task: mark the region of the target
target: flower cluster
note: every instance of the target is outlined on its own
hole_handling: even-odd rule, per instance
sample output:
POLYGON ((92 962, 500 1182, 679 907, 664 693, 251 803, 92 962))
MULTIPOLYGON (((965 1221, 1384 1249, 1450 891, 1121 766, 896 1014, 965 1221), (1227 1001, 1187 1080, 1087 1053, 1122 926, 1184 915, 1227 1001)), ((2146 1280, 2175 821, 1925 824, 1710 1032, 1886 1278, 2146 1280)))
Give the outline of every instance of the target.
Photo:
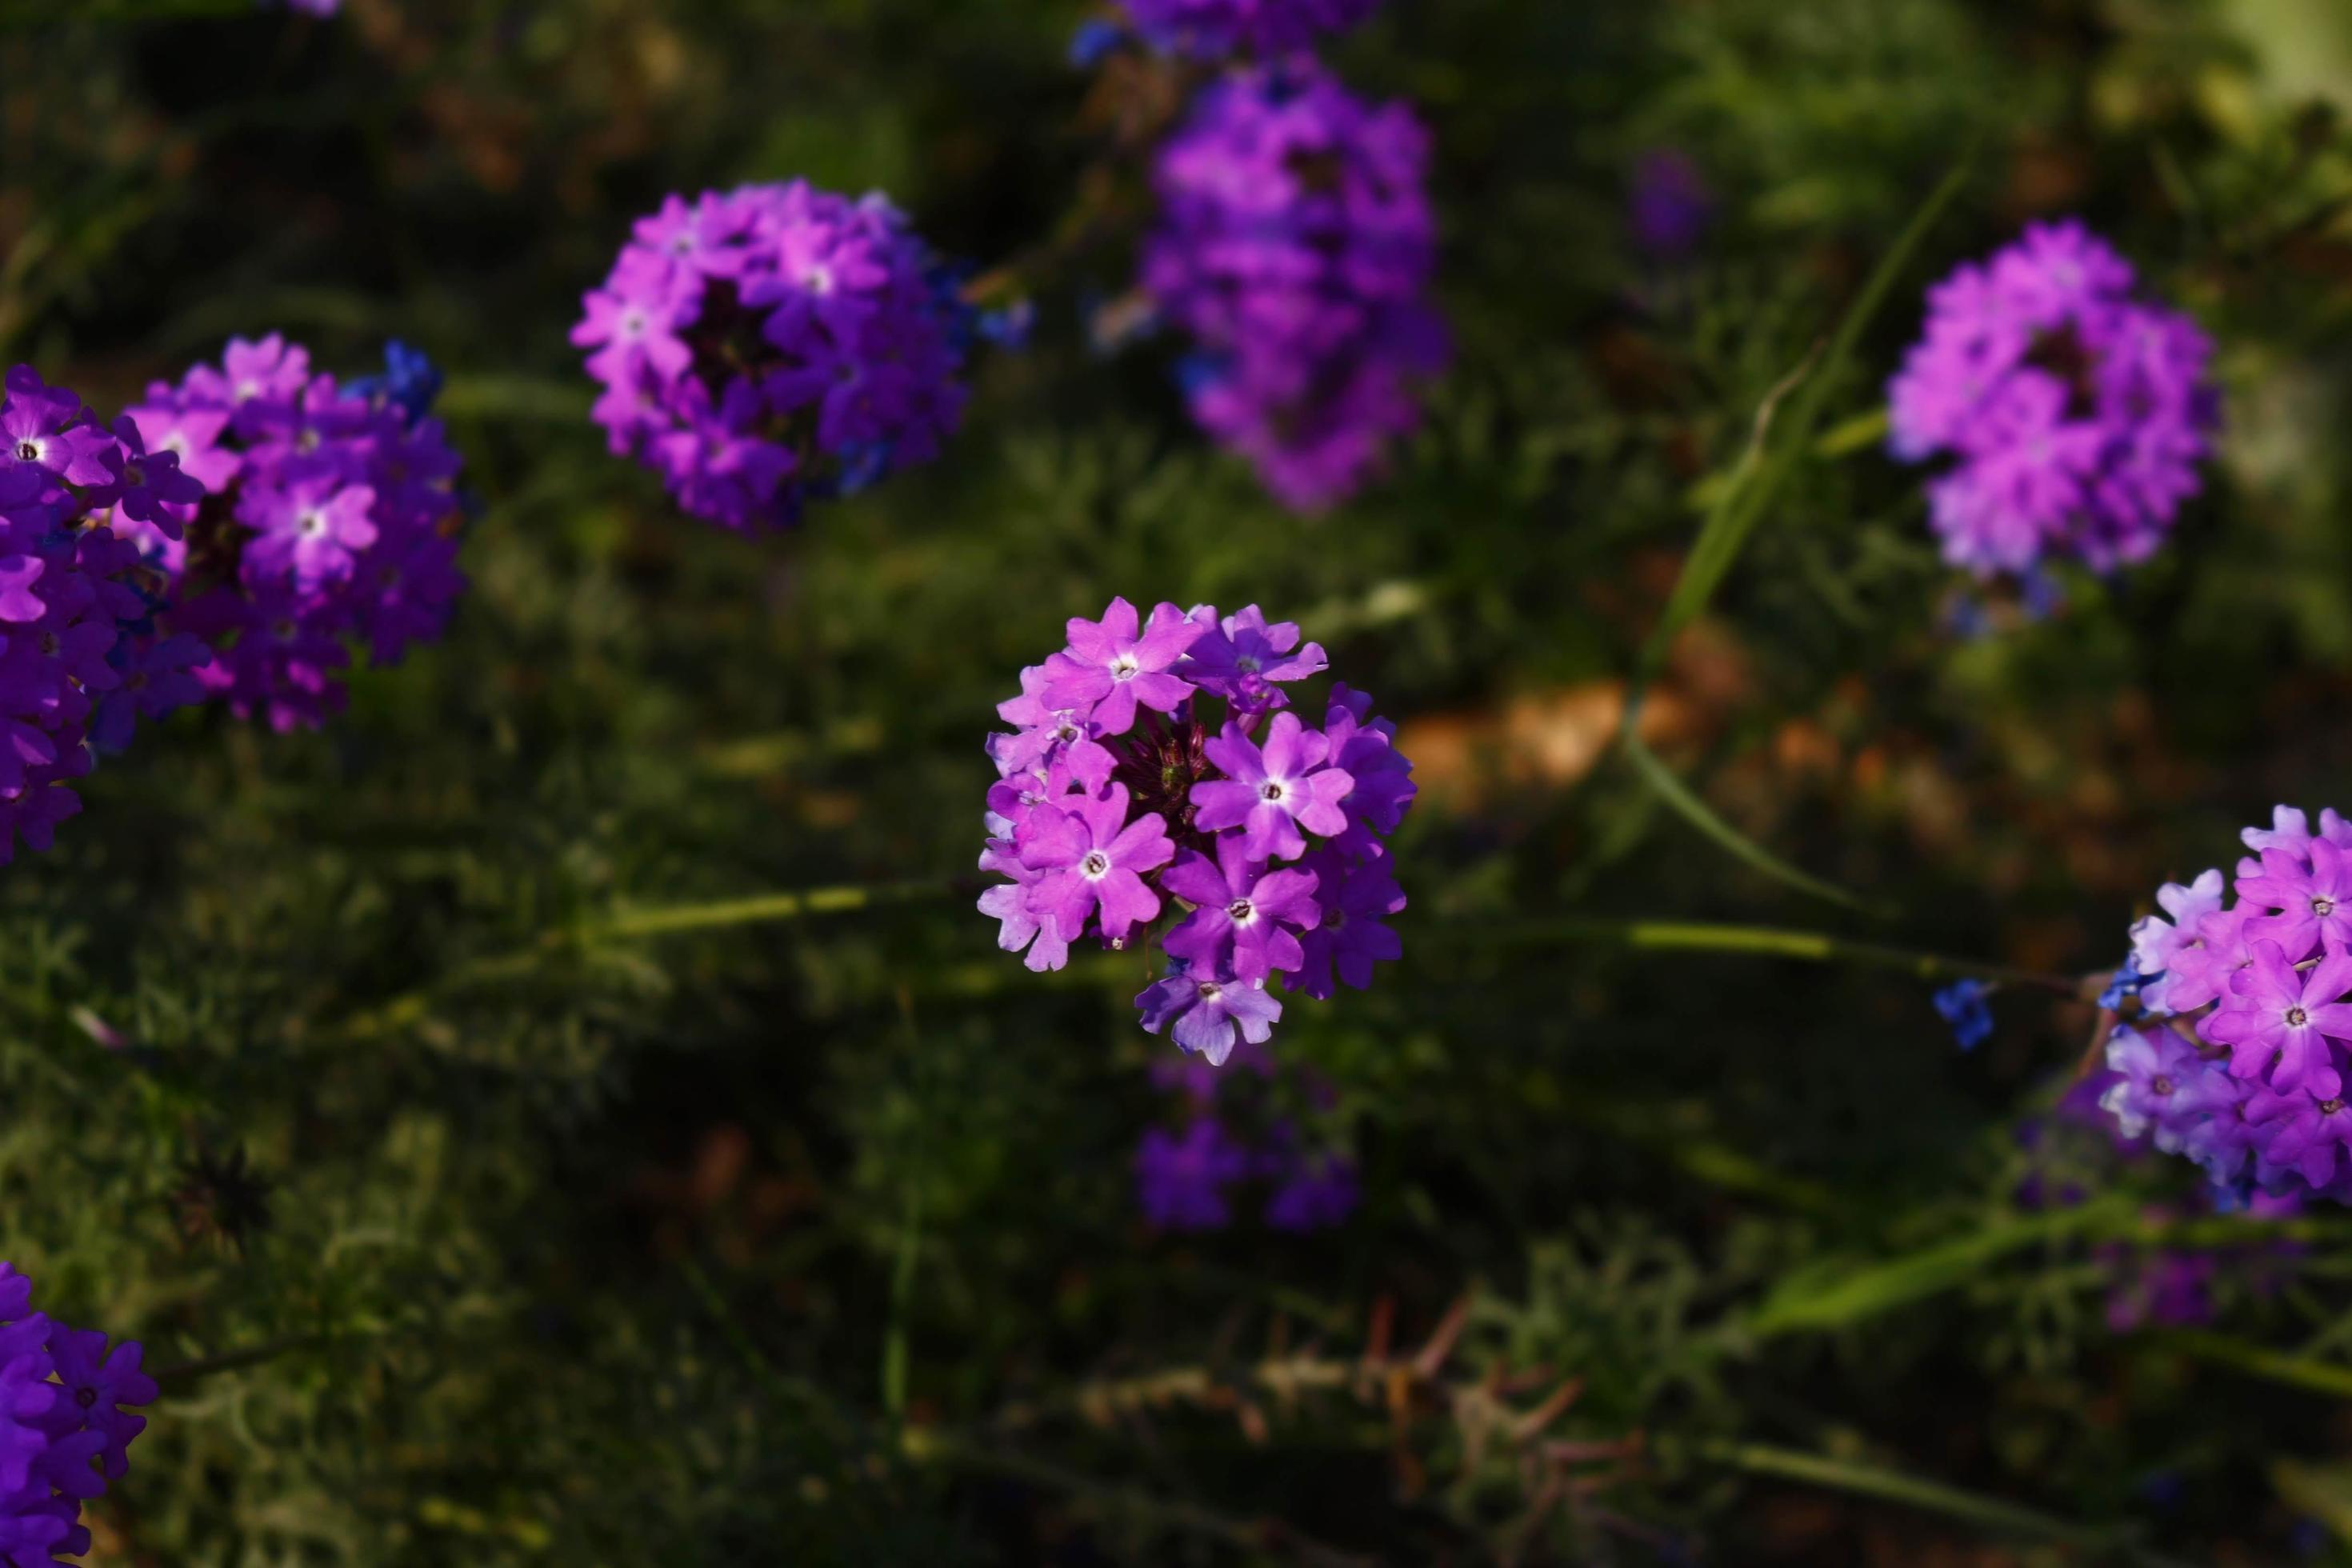
POLYGON ((2142 1016, 2117 1027, 2107 1047, 2107 1064, 2117 1076, 2101 1101, 2127 1137, 2147 1134, 2160 1150, 2189 1155, 2222 1187, 2352 1199, 2352 1166, 2341 1155, 2352 1143, 2352 1096, 2344 1077, 2352 1040, 2352 823, 2324 810, 2315 832, 2303 811, 2280 806, 2269 828, 2249 828, 2231 887, 2218 868, 2158 891, 2160 909, 2135 925, 2126 993, 2142 1016))
POLYGON ((125 418, 103 428, 72 393, 47 385, 28 367, 17 366, 0 384, 0 864, 7 861, 18 838, 35 849, 47 849, 58 824, 80 807, 67 782, 89 771, 89 741, 118 705, 142 700, 144 672, 155 662, 186 661, 188 648, 141 652, 138 645, 152 626, 157 584, 142 568, 139 548, 106 524, 108 514, 163 534, 179 532, 176 513, 204 492, 170 451, 149 451, 136 425, 125 418))
POLYGON ((226 702, 240 718, 261 714, 278 731, 320 724, 344 701, 340 674, 357 644, 376 665, 397 662, 411 643, 437 637, 465 582, 455 564, 465 512, 454 484, 462 463, 436 422, 424 416, 440 380, 428 363, 401 343, 391 346, 386 374, 340 386, 332 376, 312 373, 307 351, 274 334, 257 342, 232 340, 219 365, 197 364, 176 384, 156 382, 125 417, 148 449, 196 481, 193 491, 142 509, 127 497, 115 508, 114 527, 137 544, 165 584, 163 608, 118 658, 124 678, 95 732, 101 745, 121 745, 137 720, 211 697, 226 702))
POLYGON ((1429 136, 1408 106, 1366 104, 1311 59, 1239 70, 1208 86, 1159 155, 1155 178, 1163 214, 1143 253, 1143 286, 1162 316, 1195 341, 1182 374, 1192 412, 1211 437, 1250 460, 1276 499, 1302 512, 1328 508, 1353 493, 1378 464, 1388 443, 1418 425, 1420 384, 1442 369, 1449 352, 1444 326, 1427 297, 1434 265, 1436 229, 1425 189, 1429 136))
POLYGON ((1664 262, 1682 259, 1696 248, 1715 216, 1716 200, 1697 163, 1687 154, 1676 149, 1660 148, 1646 153, 1635 163, 1629 207, 1630 225, 1636 243, 1648 256, 1664 262))
POLYGON ((1400 938, 1382 921, 1405 907, 1384 846, 1415 795, 1410 764, 1393 747, 1394 726, 1370 716, 1368 696, 1335 684, 1319 730, 1292 712, 1286 686, 1326 669, 1326 655, 1291 623, 1268 624, 1255 605, 1223 617, 1214 606, 1157 605, 1147 618, 1118 597, 1100 621, 1069 620, 1067 648, 1021 673, 1022 694, 998 709, 1016 731, 989 738, 1001 780, 989 793, 982 869, 1011 879, 982 895, 979 908, 1000 921, 1000 943, 1038 971, 1062 968, 1070 944, 1092 934, 1114 948, 1145 941, 1173 905, 1182 910, 1162 939, 1168 975, 1137 997, 1144 1026, 1222 1066, 1238 1038, 1263 1044, 1284 1010, 1267 983, 1328 1000, 1340 984, 1368 988, 1375 962, 1400 956, 1400 938))
POLYGON ((2136 297, 2132 268, 2077 223, 2035 226, 1985 264, 1966 264, 1930 292, 1927 331, 1890 385, 1892 452, 1906 462, 1948 454, 1954 466, 1930 483, 1931 522, 1948 561, 1983 575, 2023 571, 2046 554, 2072 555, 2104 572, 2149 556, 2173 524, 2183 502, 2196 493, 2219 415, 2210 342, 2186 314, 2136 297))
MULTIPOLYGON (((1355 1210, 1360 1196, 1356 1166, 1338 1149, 1310 1147, 1293 1119, 1237 1102, 1242 1074, 1219 1069, 1199 1057, 1156 1060, 1150 1073, 1156 1084, 1180 1092, 1186 1118, 1181 1133, 1153 1127, 1139 1141, 1133 1164, 1139 1205, 1155 1229, 1196 1231, 1223 1228, 1232 1222, 1231 1194, 1254 1179, 1267 1184, 1262 1218, 1271 1228, 1301 1233, 1339 1226, 1355 1210)), ((1269 1097, 1278 1070, 1269 1052, 1246 1042, 1236 1049, 1229 1066, 1248 1068, 1269 1097)), ((1304 1068, 1295 1074, 1297 1092, 1320 1110, 1328 1111, 1335 1099, 1328 1083, 1304 1068)))
POLYGON ((79 1522, 80 1504, 128 1472, 128 1447, 145 1427, 146 1420, 121 1408, 147 1405, 156 1397, 158 1385, 141 1370, 142 1346, 129 1341, 109 1351, 105 1334, 68 1328, 30 1310, 31 1281, 0 1260, 0 1563, 32 1565, 89 1552, 91 1535, 79 1522))
POLYGON ((1312 47, 1323 37, 1345 32, 1362 22, 1379 5, 1381 0, 1119 0, 1137 32, 1158 48, 1199 58, 1215 58, 1245 52, 1266 56, 1282 55, 1312 47))
POLYGON ((658 213, 639 221, 604 286, 589 293, 571 341, 591 352, 586 367, 604 390, 593 411, 615 454, 634 457, 658 472, 688 513, 745 531, 794 522, 807 500, 848 494, 936 456, 959 423, 966 395, 961 379, 970 342, 986 325, 957 295, 954 278, 882 195, 852 200, 796 181, 667 199, 658 213))

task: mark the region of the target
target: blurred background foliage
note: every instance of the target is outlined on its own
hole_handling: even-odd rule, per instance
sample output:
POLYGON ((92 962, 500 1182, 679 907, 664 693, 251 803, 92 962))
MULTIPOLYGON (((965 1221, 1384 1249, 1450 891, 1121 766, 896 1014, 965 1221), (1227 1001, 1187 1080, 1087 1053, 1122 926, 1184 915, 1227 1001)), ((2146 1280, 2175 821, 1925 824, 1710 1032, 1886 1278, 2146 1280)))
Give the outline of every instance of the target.
POLYGON ((109 410, 236 334, 283 330, 353 372, 395 333, 435 355, 480 510, 454 634, 404 668, 358 676, 344 720, 299 737, 184 713, 97 775, 58 847, 0 879, 0 1242, 58 1313, 141 1338, 173 1376, 131 1478, 100 1506, 98 1562, 161 1564, 2352 1561, 2352 1226, 2198 1217, 2185 1163, 2120 1160, 2048 1118, 2094 1028, 2089 1005, 2004 991, 1993 1042, 1962 1057, 1908 973, 1573 941, 1588 916, 1770 922, 2073 974, 2113 966, 2156 883, 2226 859, 2274 801, 2351 805, 2352 22, 2336 0, 1397 0, 1337 55, 1360 89, 1411 99, 1433 125, 1457 363, 1386 484, 1327 519, 1285 516, 1186 426, 1163 341, 1098 353, 1089 316, 1129 288, 1149 144, 1180 84, 1134 59, 1089 75, 1065 61, 1082 7, 1043 0, 355 0, 331 24, 227 0, 0 0, 0 347, 109 410), (1424 793, 1401 848, 1408 957, 1371 992, 1287 1019, 1277 1047, 1337 1088, 1314 1118, 1362 1162, 1365 1205, 1334 1233, 1154 1235, 1129 1191, 1135 1139, 1170 1113, 1130 1009, 1132 956, 1028 976, 959 899, 632 936, 614 921, 787 889, 956 877, 975 854, 992 704, 1111 593, 1279 610, 1402 721, 1424 793), (1000 268, 1040 306, 1035 346, 987 363, 950 458, 761 542, 691 524, 602 445, 565 331, 634 217, 672 191, 788 176, 891 192, 942 249, 1000 268), (2119 583, 2070 576, 2060 612, 1964 635, 1913 475, 1882 458, 1871 418, 1931 279, 2037 216, 2069 211, 2105 231, 2221 343, 2227 449, 2172 550, 2119 583), (1635 654, 1773 388, 1803 363, 1939 179, 1969 175, 1828 392, 1827 418, 1711 610, 1676 642, 1643 732, 1742 834, 1894 912, 1872 921, 1759 877, 1664 810, 1612 746, 1635 654), (1656 147, 1694 158, 1719 200, 1696 256, 1645 259, 1623 221, 1629 170, 1656 147), (2210 1328, 2117 1327, 2111 1302, 2151 1258, 2221 1247, 2210 1328))

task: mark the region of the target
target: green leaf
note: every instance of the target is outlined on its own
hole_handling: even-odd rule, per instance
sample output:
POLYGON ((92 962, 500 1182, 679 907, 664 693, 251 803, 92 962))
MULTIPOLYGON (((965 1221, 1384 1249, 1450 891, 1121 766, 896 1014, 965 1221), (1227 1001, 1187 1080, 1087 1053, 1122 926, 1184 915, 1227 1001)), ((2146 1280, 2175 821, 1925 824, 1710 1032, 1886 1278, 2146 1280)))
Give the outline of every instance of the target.
POLYGON ((1748 1331, 1759 1339, 1796 1331, 1841 1328, 1946 1291, 1976 1278, 1992 1260, 2027 1247, 2102 1225, 2128 1212, 2127 1201, 2118 1198, 2060 1212, 2011 1218, 1966 1237, 1888 1261, 1859 1265, 1833 1260, 1791 1274, 1771 1291, 1746 1323, 1748 1331))
MULTIPOLYGON (((1971 160, 1966 155, 1928 197, 1880 263, 1823 351, 1792 371, 1768 396, 1757 416, 1754 434, 1699 533, 1662 616, 1642 652, 1628 696, 1621 734, 1627 753, 1650 786, 1677 813, 1728 852, 1762 873, 1809 895, 1859 910, 1875 911, 1873 905, 1797 868, 1740 834, 1670 772, 1641 742, 1638 729, 1643 698, 1679 634, 1705 610, 1798 463, 1808 454, 1830 395, 1874 316, 1933 226, 1966 183, 1971 160), (1783 398, 1791 400, 1785 416, 1779 412, 1783 398)), ((1867 415, 1833 433, 1840 441, 1861 441, 1870 433, 1867 415)))

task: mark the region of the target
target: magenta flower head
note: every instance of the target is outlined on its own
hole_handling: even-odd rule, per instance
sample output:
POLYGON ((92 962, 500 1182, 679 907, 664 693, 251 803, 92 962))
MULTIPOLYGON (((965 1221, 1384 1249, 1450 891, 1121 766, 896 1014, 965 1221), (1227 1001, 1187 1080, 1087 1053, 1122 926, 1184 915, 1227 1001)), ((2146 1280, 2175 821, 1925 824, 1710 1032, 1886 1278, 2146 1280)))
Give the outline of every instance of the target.
POLYGON ((1283 55, 1314 47, 1323 38, 1355 27, 1376 9, 1381 0, 1119 0, 1136 31, 1160 49, 1199 58, 1216 58, 1238 54, 1283 55))
POLYGON ((2249 827, 2242 837, 2252 855, 2239 860, 2228 895, 2220 869, 2161 889, 2157 899, 2168 919, 2150 915, 2133 927, 2134 963, 2144 977, 2137 1001, 2157 1026, 2119 1026, 2108 1047, 2108 1065, 2121 1075, 2102 1101, 2126 1137, 2150 1136, 2159 1149, 2186 1153, 2223 1187, 2352 1200, 2352 1112, 2347 1112, 2347 1051, 2352 1051, 2352 953, 2339 913, 2352 861, 2352 822, 2323 810, 2315 831, 2304 811, 2281 806, 2269 827, 2249 827))
MULTIPOLYGON (((177 534, 173 510, 201 500, 205 490, 169 451, 149 451, 129 421, 101 426, 74 394, 45 384, 29 367, 18 366, 0 383, 0 864, 9 859, 18 840, 38 851, 49 847, 57 825, 80 809, 68 781, 89 772, 110 708, 141 687, 152 664, 146 639, 160 584, 127 533, 177 534), (123 517, 152 520, 114 526, 123 517)), ((184 664, 189 650, 180 647, 160 657, 184 664)), ((184 690, 186 677, 165 675, 166 682, 184 690)))
POLYGON ((1213 439, 1247 458, 1279 501, 1301 512, 1322 510, 1355 493, 1380 465, 1390 444, 1420 423, 1420 386, 1442 369, 1449 354, 1446 332, 1428 297, 1435 259, 1435 223, 1425 190, 1430 139, 1412 110, 1400 103, 1375 107, 1354 97, 1320 66, 1304 58, 1238 71, 1210 85, 1160 153, 1156 174, 1162 219, 1144 248, 1143 284, 1162 317, 1194 340, 1182 374, 1193 416, 1213 439))
POLYGON ((110 1350, 104 1334, 68 1328, 30 1310, 28 1281, 0 1261, 0 1563, 47 1563, 53 1553, 77 1557, 89 1550, 89 1533, 79 1522, 80 1504, 128 1473, 128 1447, 145 1427, 145 1419, 122 1408, 152 1403, 158 1385, 140 1370, 142 1349, 129 1342, 110 1350))
POLYGON ((2220 413, 2209 341, 2187 315, 2137 295, 2132 269, 2104 242, 2074 222, 2035 226, 1985 264, 1967 264, 1929 292, 1927 331, 1890 385, 1893 455, 1909 462, 1948 458, 1950 466, 1929 484, 1930 520, 1948 561, 1983 576, 2023 573, 2048 555, 2072 556, 2104 573, 2147 558, 2172 527, 2182 503, 2198 492, 2220 413))
POLYGON ((120 425, 144 443, 147 502, 137 504, 128 481, 143 468, 133 463, 113 514, 116 531, 134 542, 160 588, 154 615, 118 653, 124 679, 103 704, 93 735, 109 749, 125 744, 138 721, 210 698, 281 731, 319 725, 344 701, 341 674, 359 649, 375 665, 397 663, 410 645, 438 637, 466 582, 455 564, 467 512, 456 482, 462 462, 425 408, 440 379, 422 355, 398 343, 388 351, 395 374, 347 383, 312 371, 308 352, 275 334, 256 342, 233 339, 218 366, 197 364, 178 384, 154 383, 120 425), (169 463, 185 482, 165 493, 159 466, 169 463))
POLYGON ((848 494, 936 456, 961 419, 965 347, 982 324, 957 295, 950 273, 888 201, 877 194, 853 200, 796 181, 667 199, 660 211, 639 221, 604 285, 584 297, 584 316, 571 335, 604 393, 593 410, 613 451, 656 468, 687 512, 744 532, 794 522, 808 500, 848 494))
POLYGON ((1067 647, 1021 674, 1022 693, 999 707, 1014 731, 992 734, 986 746, 1000 776, 989 795, 982 868, 1007 879, 982 896, 979 909, 998 922, 1000 945, 1039 971, 1062 968, 1070 945, 1091 935, 1115 948, 1161 939, 1169 973, 1136 998, 1144 1027, 1220 1066, 1239 1043, 1264 1044, 1284 1011, 1277 986, 1327 1001, 1339 981, 1369 986, 1374 962, 1399 958, 1402 945, 1383 921, 1405 908, 1386 847, 1415 795, 1410 767, 1363 693, 1334 685, 1322 729, 1309 729, 1292 709, 1291 687, 1326 669, 1324 650, 1251 605, 1232 616, 1160 603, 1147 615, 1116 598, 1099 620, 1070 619, 1067 647))

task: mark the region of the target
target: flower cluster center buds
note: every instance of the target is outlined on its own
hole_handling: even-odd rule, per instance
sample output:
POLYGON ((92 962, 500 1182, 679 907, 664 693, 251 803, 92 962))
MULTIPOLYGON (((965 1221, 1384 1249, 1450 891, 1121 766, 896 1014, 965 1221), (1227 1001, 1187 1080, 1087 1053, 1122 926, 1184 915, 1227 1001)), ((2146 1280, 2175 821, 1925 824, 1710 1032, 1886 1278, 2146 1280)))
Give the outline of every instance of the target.
POLYGON ((1369 697, 1335 684, 1318 730, 1299 719, 1286 688, 1326 670, 1327 656, 1291 623, 1268 624, 1255 605, 1233 615, 1160 603, 1147 616, 1116 598, 1099 621, 1071 619, 1066 647, 1021 674, 1022 693, 998 709, 1013 731, 991 735, 988 749, 1001 776, 989 797, 982 868, 1009 879, 982 896, 979 908, 1000 921, 1000 944, 1039 972, 1064 966, 1071 943, 1091 937, 1116 949, 1157 938, 1168 957, 1167 976, 1136 998, 1145 1028, 1222 1065, 1238 1038, 1264 1044, 1283 1010, 1269 983, 1328 1000, 1340 984, 1368 987, 1374 962, 1401 956, 1401 941, 1383 921, 1405 907, 1385 846, 1414 797, 1410 763, 1393 748, 1394 725, 1370 716, 1369 697))

